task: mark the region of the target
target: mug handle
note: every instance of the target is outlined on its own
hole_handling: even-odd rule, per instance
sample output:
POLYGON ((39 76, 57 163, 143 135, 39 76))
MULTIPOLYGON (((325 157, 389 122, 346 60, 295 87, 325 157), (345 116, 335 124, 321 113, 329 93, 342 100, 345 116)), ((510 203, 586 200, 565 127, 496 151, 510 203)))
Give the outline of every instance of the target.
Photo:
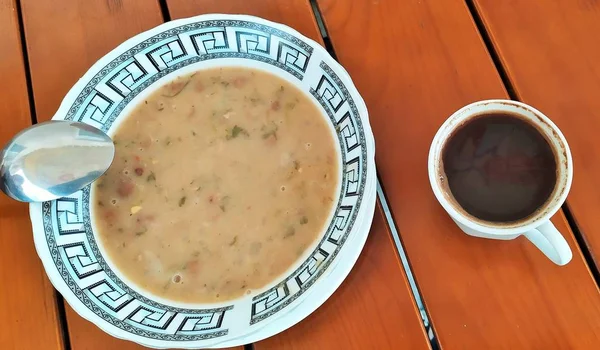
POLYGON ((527 232, 523 235, 528 239, 552 261, 556 264, 562 266, 568 263, 572 258, 572 252, 566 240, 550 221, 546 222, 538 227, 527 232))

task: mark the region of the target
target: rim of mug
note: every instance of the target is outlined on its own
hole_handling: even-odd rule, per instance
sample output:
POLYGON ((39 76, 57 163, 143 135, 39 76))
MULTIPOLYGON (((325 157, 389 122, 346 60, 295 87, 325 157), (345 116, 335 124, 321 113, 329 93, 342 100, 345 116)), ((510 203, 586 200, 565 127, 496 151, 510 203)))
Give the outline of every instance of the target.
POLYGON ((524 233, 537 227, 548 220, 559 210, 566 199, 572 183, 573 173, 573 164, 571 152, 565 137, 557 126, 545 115, 537 109, 522 102, 502 99, 492 99, 474 102, 461 108, 452 114, 442 125, 438 130, 432 142, 428 159, 428 171, 430 184, 438 201, 453 219, 472 229, 483 233, 501 235, 511 235, 524 233), (449 137, 464 121, 481 114, 494 111, 501 112, 509 112, 523 116, 529 120, 536 118, 539 122, 536 127, 545 137, 550 144, 557 159, 558 176, 557 184, 549 198, 537 212, 530 215, 524 219, 515 222, 497 223, 478 219, 467 213, 456 203, 452 203, 452 194, 445 190, 440 183, 441 153, 449 137))

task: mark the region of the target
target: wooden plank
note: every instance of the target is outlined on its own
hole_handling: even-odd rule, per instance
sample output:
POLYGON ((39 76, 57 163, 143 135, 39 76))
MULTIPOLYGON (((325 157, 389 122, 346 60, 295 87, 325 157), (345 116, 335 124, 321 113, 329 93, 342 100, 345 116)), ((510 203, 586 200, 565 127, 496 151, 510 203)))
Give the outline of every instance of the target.
MULTIPOLYGON (((459 230, 436 201, 429 184, 427 172, 427 157, 430 143, 437 129, 448 116, 460 107, 473 101, 490 98, 506 98, 507 94, 480 37, 464 2, 459 0, 425 1, 362 0, 350 2, 318 0, 339 60, 349 71, 367 103, 377 143, 378 168, 400 231, 403 242, 441 345, 444 349, 547 349, 588 349, 597 347, 600 337, 600 295, 561 211, 553 220, 565 235, 574 253, 573 261, 565 267, 555 266, 532 245, 522 238, 511 241, 495 241, 469 237, 459 230)), ((532 11, 521 11, 523 18, 532 11)))
MULTIPOLYGON (((0 343, 4 349, 63 349, 63 344, 61 326, 59 320, 54 290, 45 275, 40 261, 35 251, 27 204, 19 203, 1 194, 0 199, 0 279, 2 283, 0 290, 0 343)), ((0 147, 10 140, 17 132, 31 124, 25 72, 15 0, 0 0, 0 66, 0 75, 3 81, 0 85, 0 147)))
MULTIPOLYGON (((341 287, 319 310, 296 326, 269 339, 255 344, 255 349, 322 349, 341 348, 345 345, 355 348, 371 348, 382 345, 378 348, 395 348, 424 349, 429 347, 418 313, 412 300, 411 293, 395 251, 394 244, 382 220, 381 211, 377 210, 372 230, 361 257, 350 276, 341 287)), ((169 12, 173 18, 189 17, 198 14, 215 12, 224 13, 246 13, 289 25, 315 40, 322 42, 308 1, 301 0, 287 1, 264 0, 251 2, 243 0, 223 2, 212 0, 189 2, 181 0, 168 0, 169 12)))
POLYGON ((525 1, 502 1, 476 0, 475 4, 498 52, 519 99, 540 109, 552 119, 562 130, 569 143, 574 159, 574 182, 567 202, 592 253, 596 266, 600 267, 600 223, 596 212, 600 205, 600 187, 596 185, 600 172, 600 140, 596 135, 600 122, 600 67, 600 48, 596 34, 600 31, 600 3, 593 1, 558 0, 549 2, 525 1))

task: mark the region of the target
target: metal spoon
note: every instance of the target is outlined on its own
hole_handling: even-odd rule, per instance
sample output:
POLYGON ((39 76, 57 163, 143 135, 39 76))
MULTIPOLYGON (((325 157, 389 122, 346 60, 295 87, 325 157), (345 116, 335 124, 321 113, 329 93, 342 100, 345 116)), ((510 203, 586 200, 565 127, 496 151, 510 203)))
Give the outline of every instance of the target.
POLYGON ((99 129, 83 123, 67 121, 49 121, 32 126, 20 132, 5 146, 0 154, 0 189, 10 197, 23 202, 38 202, 56 199, 72 194, 91 183, 104 173, 110 166, 114 158, 115 148, 111 138, 99 129))

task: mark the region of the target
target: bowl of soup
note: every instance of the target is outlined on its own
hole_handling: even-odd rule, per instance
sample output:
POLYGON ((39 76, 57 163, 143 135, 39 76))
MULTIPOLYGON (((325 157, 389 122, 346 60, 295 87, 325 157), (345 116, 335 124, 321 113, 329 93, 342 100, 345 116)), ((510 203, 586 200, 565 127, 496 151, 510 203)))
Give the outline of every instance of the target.
POLYGON ((288 27, 251 16, 205 15, 166 23, 126 41, 97 62, 67 94, 54 118, 88 123, 110 134, 117 150, 111 168, 93 184, 71 196, 30 206, 36 248, 52 283, 78 313, 112 335, 153 347, 208 347, 241 339, 263 328, 304 305, 313 310, 334 291, 350 268, 336 274, 335 287, 327 288, 329 276, 338 264, 353 265, 366 238, 375 199, 374 143, 364 103, 345 70, 331 58, 321 46, 288 27), (312 290, 318 290, 320 302, 307 302, 312 290))

